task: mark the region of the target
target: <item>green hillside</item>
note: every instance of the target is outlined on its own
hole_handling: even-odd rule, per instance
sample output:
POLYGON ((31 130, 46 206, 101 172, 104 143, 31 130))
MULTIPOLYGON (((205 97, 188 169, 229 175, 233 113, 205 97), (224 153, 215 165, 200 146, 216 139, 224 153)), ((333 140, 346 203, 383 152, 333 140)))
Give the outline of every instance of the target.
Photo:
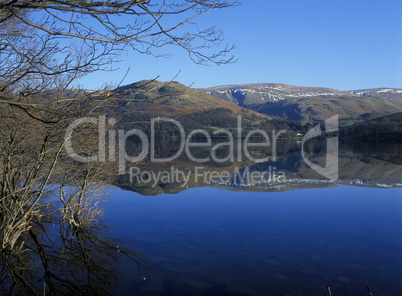
POLYGON ((171 82, 165 83, 158 81, 145 80, 118 88, 114 95, 118 103, 113 113, 121 115, 120 123, 129 124, 139 124, 146 125, 153 118, 161 118, 166 117, 172 119, 176 119, 186 130, 201 129, 215 130, 221 128, 236 128, 238 123, 238 116, 242 117, 242 127, 244 130, 261 129, 267 130, 278 129, 286 129, 296 132, 300 129, 299 125, 283 120, 274 119, 270 116, 245 108, 239 106, 196 89, 189 88, 184 85, 177 82, 171 82))
POLYGON ((248 106, 249 108, 270 116, 277 116, 284 119, 301 122, 302 123, 322 121, 337 114, 341 120, 341 124, 346 125, 381 116, 385 114, 391 114, 395 112, 402 111, 402 106, 396 104, 380 98, 370 97, 365 97, 349 96, 347 97, 332 98, 318 97, 314 97, 290 100, 278 102, 271 102, 264 104, 248 106))
POLYGON ((372 140, 376 141, 380 140, 385 140, 402 141, 402 112, 398 112, 393 114, 369 120, 359 123, 357 123, 351 126, 343 128, 340 133, 341 137, 351 139, 372 140))

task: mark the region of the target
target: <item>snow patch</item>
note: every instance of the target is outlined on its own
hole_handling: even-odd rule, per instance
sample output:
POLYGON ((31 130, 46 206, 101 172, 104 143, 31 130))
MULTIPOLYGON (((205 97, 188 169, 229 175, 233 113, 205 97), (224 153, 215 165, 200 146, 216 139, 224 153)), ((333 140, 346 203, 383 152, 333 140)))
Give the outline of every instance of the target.
POLYGON ((384 184, 377 184, 379 183, 375 184, 379 187, 386 188, 392 188, 393 186, 392 185, 384 184))
POLYGON ((389 92, 394 90, 392 89, 383 89, 378 91, 376 92, 378 93, 385 92, 389 92))

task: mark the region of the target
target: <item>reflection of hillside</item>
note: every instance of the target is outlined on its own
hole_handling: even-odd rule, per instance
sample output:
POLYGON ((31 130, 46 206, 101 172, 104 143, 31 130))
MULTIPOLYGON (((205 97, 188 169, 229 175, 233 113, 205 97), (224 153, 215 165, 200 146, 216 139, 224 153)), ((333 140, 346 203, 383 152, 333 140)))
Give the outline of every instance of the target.
MULTIPOLYGON (((389 187, 400 186, 402 178, 402 166, 398 165, 400 161, 399 157, 402 145, 376 144, 375 148, 372 143, 340 143, 339 162, 339 180, 331 181, 320 175, 312 169, 305 163, 301 154, 301 143, 284 141, 278 143, 277 159, 273 158, 271 151, 261 150, 252 152, 260 158, 267 157, 266 161, 254 163, 247 159, 216 163, 212 161, 204 163, 194 163, 183 157, 173 162, 166 162, 158 163, 144 162, 138 165, 137 170, 138 174, 130 181, 130 175, 120 176, 117 185, 123 189, 138 192, 144 195, 156 195, 164 193, 176 193, 194 187, 208 186, 222 188, 227 190, 246 191, 281 191, 305 188, 311 188, 328 187, 340 185, 350 185, 376 187, 389 187), (175 174, 175 170, 180 174, 188 176, 186 183, 184 178, 168 179, 163 180, 155 178, 151 181, 145 182, 138 177, 143 172, 147 172, 151 175, 175 174), (226 178, 221 178, 222 174, 226 178)), ((307 159, 319 166, 324 167, 326 146, 324 141, 313 141, 305 144, 304 151, 307 159)), ((207 148, 193 153, 200 157, 211 153, 207 148)), ((224 156, 226 151, 220 151, 224 156)))
POLYGON ((370 158, 374 158, 380 160, 399 165, 402 165, 402 145, 399 143, 391 143, 369 142, 347 142, 343 144, 349 150, 366 156, 370 158))

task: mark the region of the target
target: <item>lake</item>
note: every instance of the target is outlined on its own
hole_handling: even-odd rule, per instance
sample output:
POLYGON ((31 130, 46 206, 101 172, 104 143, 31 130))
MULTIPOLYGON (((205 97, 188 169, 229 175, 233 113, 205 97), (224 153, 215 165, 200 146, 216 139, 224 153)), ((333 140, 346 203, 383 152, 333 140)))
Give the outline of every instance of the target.
MULTIPOLYGON (((114 237, 126 240, 125 246, 139 251, 147 259, 143 262, 147 269, 138 274, 138 267, 132 264, 121 264, 122 282, 116 295, 305 295, 328 295, 327 286, 331 287, 332 295, 368 295, 367 285, 374 296, 402 294, 402 186, 402 145, 393 143, 340 143, 339 160, 339 179, 331 180, 319 176, 304 164, 296 143, 288 144, 275 162, 271 160, 254 164, 219 164, 220 172, 227 170, 230 177, 227 182, 197 182, 191 181, 165 185, 134 177, 134 183, 128 184, 128 178, 121 178, 119 186, 127 190, 116 189, 103 204, 106 211, 105 218, 112 231, 114 237), (287 179, 276 182, 248 182, 236 180, 236 172, 247 170, 251 172, 266 172, 270 169, 283 172, 287 179)), ((320 164, 326 146, 321 142, 311 146, 308 155, 312 162, 320 164)), ((156 171, 170 170, 171 164, 157 168, 144 164, 140 170, 156 171)), ((173 165, 194 173, 188 163, 176 161, 173 165)))

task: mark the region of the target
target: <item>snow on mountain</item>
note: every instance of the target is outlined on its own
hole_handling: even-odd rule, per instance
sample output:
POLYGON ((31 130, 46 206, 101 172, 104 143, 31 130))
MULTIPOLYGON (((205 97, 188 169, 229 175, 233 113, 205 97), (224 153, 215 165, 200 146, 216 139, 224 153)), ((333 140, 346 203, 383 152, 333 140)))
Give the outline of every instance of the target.
POLYGON ((339 97, 343 95, 341 91, 325 88, 319 88, 303 87, 281 84, 275 84, 268 83, 264 84, 229 85, 219 86, 202 90, 209 94, 217 96, 236 104, 244 106, 252 104, 259 104, 269 102, 276 102, 284 100, 305 98, 310 97, 324 96, 327 97, 339 97))
POLYGON ((387 88, 383 88, 348 91, 343 91, 335 89, 315 87, 303 87, 283 84, 271 83, 263 83, 261 84, 251 84, 229 85, 217 86, 202 90, 207 93, 224 99, 241 106, 244 106, 256 104, 263 104, 269 102, 276 102, 286 100, 297 100, 305 98, 319 97, 326 98, 338 98, 354 96, 361 97, 378 97, 394 103, 398 103, 402 104, 402 89, 387 88))

